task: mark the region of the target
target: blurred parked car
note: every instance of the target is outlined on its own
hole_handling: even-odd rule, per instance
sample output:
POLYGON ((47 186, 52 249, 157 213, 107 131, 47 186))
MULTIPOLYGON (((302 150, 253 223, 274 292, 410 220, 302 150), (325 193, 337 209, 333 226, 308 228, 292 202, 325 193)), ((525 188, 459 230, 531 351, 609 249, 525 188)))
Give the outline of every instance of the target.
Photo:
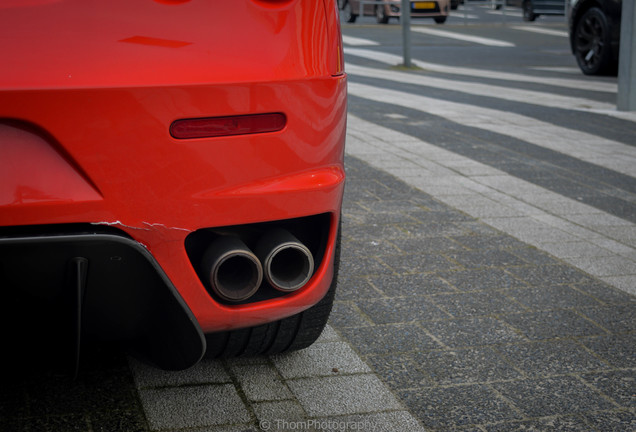
POLYGON ((206 352, 211 357, 274 353, 306 347, 319 336, 329 316, 336 283, 340 213, 344 187, 344 150, 347 96, 338 8, 334 0, 243 0, 221 1, 183 0, 11 0, 0 2, 0 44, 3 48, 0 81, 0 312, 3 360, 36 358, 47 363, 58 354, 76 372, 84 340, 121 341, 141 358, 164 369, 184 369, 196 364, 206 352))
MULTIPOLYGON (((360 13, 364 16, 375 16, 378 23, 387 24, 392 17, 400 18, 400 14, 401 0, 389 0, 373 2, 372 0, 339 0, 339 6, 345 13, 345 21, 351 23, 355 22, 360 13)), ((412 18, 433 18, 436 23, 441 24, 446 21, 451 9, 451 0, 438 0, 416 1, 410 1, 412 18)))
POLYGON ((619 48, 622 4, 622 0, 569 0, 567 10, 571 49, 582 72, 587 75, 616 74, 618 69, 619 48))

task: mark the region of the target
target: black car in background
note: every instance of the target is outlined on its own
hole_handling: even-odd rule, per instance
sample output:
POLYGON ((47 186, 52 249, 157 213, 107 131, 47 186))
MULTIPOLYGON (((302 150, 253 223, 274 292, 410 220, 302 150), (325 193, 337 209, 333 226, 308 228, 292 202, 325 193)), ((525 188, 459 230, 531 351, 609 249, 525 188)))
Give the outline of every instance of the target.
MULTIPOLYGON (((524 21, 534 21, 541 15, 565 15, 565 0, 505 0, 505 4, 509 6, 520 7, 522 10, 523 15, 522 16, 524 21)), ((495 5, 495 9, 500 9, 504 2, 497 1, 495 5)))
POLYGON ((568 0, 567 11, 571 49, 582 72, 587 75, 601 75, 616 74, 618 69, 621 16, 622 0, 568 0))

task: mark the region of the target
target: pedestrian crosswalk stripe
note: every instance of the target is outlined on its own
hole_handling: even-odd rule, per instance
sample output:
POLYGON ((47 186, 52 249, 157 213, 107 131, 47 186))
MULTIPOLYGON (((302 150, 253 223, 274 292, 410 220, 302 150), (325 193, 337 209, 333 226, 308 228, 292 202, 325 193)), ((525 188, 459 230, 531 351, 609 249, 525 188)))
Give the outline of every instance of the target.
POLYGON ((379 43, 372 40, 355 37, 344 35, 342 36, 343 42, 344 44, 354 46, 375 46, 379 45, 379 43))
POLYGON ((508 9, 504 10, 506 11, 498 10, 490 10, 485 13, 492 15, 497 15, 507 17, 521 18, 522 17, 522 13, 508 9))
MULTIPOLYGON (((449 66, 414 59, 413 64, 426 70, 433 72, 445 73, 457 75, 464 75, 472 77, 484 78, 529 83, 536 83, 551 86, 556 86, 565 88, 584 89, 588 90, 611 93, 617 94, 617 84, 609 82, 564 78, 546 77, 474 68, 449 66)), ((374 50, 358 48, 344 47, 345 54, 369 59, 391 65, 395 65, 403 63, 403 58, 397 55, 374 50)))
POLYGON ((556 94, 498 86, 494 85, 461 81, 413 74, 389 70, 365 67, 347 63, 346 68, 347 73, 354 76, 361 76, 389 80, 396 82, 443 89, 475 95, 520 102, 555 108, 573 109, 582 111, 599 110, 615 111, 615 104, 605 103, 583 98, 564 96, 556 94))
POLYGON ((349 82, 348 89, 350 95, 377 102, 400 106, 438 116, 465 126, 476 128, 508 136, 582 160, 633 177, 635 176, 634 167, 636 163, 636 147, 587 133, 555 125, 526 116, 479 106, 447 101, 409 93, 357 83, 349 82))
POLYGON ((455 18, 477 20, 481 18, 477 15, 473 14, 469 14, 462 11, 453 11, 452 13, 451 11, 451 16, 455 18))
POLYGON ((510 28, 517 30, 542 34, 563 37, 568 38, 569 36, 567 32, 543 27, 527 26, 513 26, 510 28))
MULTIPOLYGON (((596 222, 599 216, 613 218, 607 213, 470 159, 411 136, 364 120, 349 113, 347 136, 347 153, 395 176, 441 201, 468 214, 493 227, 569 262, 584 271, 595 274, 595 266, 584 260, 571 259, 571 255, 560 255, 554 248, 556 243, 587 244, 590 249, 603 250, 603 254, 615 261, 633 268, 636 249, 624 243, 622 238, 599 231, 596 222), (457 165, 471 167, 478 175, 464 174, 456 170, 457 165), (582 222, 581 216, 593 216, 590 223, 582 222), (555 214, 555 206, 564 209, 555 214)), ((617 288, 625 289, 625 280, 631 276, 597 276, 617 288)), ((627 292, 636 293, 633 285, 627 288, 627 292)), ((635 225, 618 218, 621 224, 635 225)))
POLYGON ((475 36, 449 31, 424 27, 412 27, 411 31, 439 37, 454 39, 488 46, 501 47, 515 47, 514 43, 499 40, 475 36))

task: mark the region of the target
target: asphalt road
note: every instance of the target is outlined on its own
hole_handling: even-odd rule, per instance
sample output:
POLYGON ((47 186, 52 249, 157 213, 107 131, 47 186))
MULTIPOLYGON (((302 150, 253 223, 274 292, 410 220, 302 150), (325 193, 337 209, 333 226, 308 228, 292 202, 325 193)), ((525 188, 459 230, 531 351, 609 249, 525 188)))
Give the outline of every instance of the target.
POLYGON ((82 372, 75 383, 47 371, 46 352, 28 375, 4 381, 0 391, 0 431, 256 431, 260 430, 505 431, 523 430, 618 431, 636 430, 636 322, 636 113, 616 113, 616 77, 583 77, 569 52, 563 17, 543 17, 529 26, 511 13, 503 18, 488 9, 471 5, 440 26, 427 21, 413 22, 413 53, 418 69, 400 68, 401 30, 397 23, 376 26, 371 17, 343 26, 350 90, 347 159, 348 180, 343 211, 343 257, 337 297, 330 324, 318 343, 304 351, 282 356, 204 362, 189 371, 174 373, 158 371, 129 358, 112 347, 94 347, 86 352, 82 372))

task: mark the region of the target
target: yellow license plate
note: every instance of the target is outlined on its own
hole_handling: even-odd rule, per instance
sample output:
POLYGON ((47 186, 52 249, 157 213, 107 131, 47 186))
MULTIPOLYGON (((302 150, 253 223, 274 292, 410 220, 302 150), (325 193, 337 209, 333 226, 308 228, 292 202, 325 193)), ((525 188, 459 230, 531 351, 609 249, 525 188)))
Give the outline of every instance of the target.
POLYGON ((433 2, 414 2, 413 5, 413 10, 430 9, 435 9, 437 3, 433 2))

